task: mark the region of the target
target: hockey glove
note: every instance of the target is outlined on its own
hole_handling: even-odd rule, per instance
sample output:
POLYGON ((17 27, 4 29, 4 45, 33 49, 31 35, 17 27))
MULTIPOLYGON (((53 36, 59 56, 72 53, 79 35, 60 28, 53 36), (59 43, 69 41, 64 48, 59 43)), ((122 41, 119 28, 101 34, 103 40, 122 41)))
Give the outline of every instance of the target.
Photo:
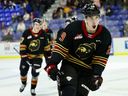
POLYGON ((58 78, 56 78, 58 73, 58 70, 56 66, 57 65, 51 64, 49 65, 48 65, 44 68, 47 73, 52 80, 54 81, 58 78))
POLYGON ((22 61, 27 62, 29 62, 29 58, 28 57, 24 57, 23 56, 22 61))
POLYGON ((91 81, 89 85, 89 89, 93 91, 94 91, 100 88, 101 85, 103 81, 103 78, 101 76, 95 75, 91 78, 91 81))

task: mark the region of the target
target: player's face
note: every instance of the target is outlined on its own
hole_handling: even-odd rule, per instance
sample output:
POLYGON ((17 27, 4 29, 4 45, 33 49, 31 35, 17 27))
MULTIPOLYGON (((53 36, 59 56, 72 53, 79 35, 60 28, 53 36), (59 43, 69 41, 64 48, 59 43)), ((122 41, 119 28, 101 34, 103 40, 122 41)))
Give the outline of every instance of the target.
POLYGON ((92 30, 96 28, 99 23, 99 18, 100 20, 99 16, 87 16, 86 20, 88 27, 89 25, 90 30, 92 30))
POLYGON ((36 21, 33 26, 33 29, 37 31, 37 32, 41 30, 41 24, 37 23, 36 21))

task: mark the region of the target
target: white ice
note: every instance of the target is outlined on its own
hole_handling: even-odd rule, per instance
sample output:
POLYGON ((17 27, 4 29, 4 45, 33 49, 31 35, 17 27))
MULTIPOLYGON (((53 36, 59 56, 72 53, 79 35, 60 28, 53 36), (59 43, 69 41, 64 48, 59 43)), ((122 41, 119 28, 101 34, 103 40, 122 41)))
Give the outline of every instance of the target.
MULTIPOLYGON (((128 56, 110 56, 108 63, 107 63, 105 71, 104 70, 103 75, 104 81, 100 89, 96 91, 90 92, 89 96, 128 96, 128 60, 128 56)), ((19 88, 21 84, 20 82, 19 67, 19 59, 0 59, 0 96, 31 96, 30 93, 30 86, 31 74, 29 70, 27 86, 24 91, 25 92, 21 93, 19 92, 19 88)), ((37 96, 58 96, 57 93, 57 91, 56 82, 51 80, 44 71, 43 69, 45 65, 45 63, 43 63, 42 69, 41 73, 39 77, 39 81, 36 90, 37 96)))

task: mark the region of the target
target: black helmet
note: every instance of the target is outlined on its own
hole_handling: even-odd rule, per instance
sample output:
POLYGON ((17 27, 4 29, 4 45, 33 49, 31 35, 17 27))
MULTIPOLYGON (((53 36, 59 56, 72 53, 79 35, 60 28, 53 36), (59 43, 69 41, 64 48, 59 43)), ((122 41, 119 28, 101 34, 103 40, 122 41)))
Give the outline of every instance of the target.
POLYGON ((40 18, 34 18, 33 21, 33 23, 37 22, 37 23, 41 24, 42 22, 40 18))
POLYGON ((66 19, 65 22, 66 23, 71 23, 71 20, 70 19, 66 19))
POLYGON ((85 5, 82 9, 82 13, 86 16, 90 16, 99 15, 100 17, 100 12, 97 6, 93 3, 88 3, 90 4, 85 4, 85 5))

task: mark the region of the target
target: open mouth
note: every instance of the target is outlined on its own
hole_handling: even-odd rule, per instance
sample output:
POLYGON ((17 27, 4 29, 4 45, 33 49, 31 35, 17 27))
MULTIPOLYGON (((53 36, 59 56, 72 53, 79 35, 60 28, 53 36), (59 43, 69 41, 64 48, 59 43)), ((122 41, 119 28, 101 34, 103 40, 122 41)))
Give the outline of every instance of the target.
POLYGON ((95 29, 96 25, 91 26, 95 29))

